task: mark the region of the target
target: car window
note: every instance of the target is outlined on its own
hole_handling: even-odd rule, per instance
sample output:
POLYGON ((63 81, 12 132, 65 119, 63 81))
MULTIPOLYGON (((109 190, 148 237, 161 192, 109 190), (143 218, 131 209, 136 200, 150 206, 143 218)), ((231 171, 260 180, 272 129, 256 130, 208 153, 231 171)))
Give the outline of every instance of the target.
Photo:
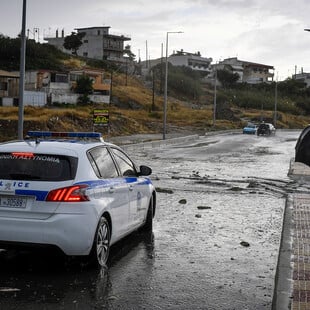
POLYGON ((114 148, 111 148, 111 150, 118 165, 122 176, 135 176, 137 175, 135 167, 133 163, 126 154, 119 150, 114 148))
POLYGON ((0 153, 0 179, 18 180, 61 181, 74 179, 76 174, 78 159, 75 157, 44 154, 26 153, 17 152, 13 153, 0 153))
POLYGON ((98 177, 105 178, 113 178, 118 177, 118 172, 114 162, 111 156, 106 147, 97 147, 97 148, 90 150, 88 153, 89 158, 95 172, 98 176, 98 177))

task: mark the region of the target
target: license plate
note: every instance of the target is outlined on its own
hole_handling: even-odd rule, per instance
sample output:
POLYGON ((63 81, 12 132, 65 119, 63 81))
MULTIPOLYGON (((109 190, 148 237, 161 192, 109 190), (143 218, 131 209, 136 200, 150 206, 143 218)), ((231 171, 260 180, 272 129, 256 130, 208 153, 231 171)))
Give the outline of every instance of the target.
POLYGON ((26 198, 14 197, 7 197, 3 196, 1 197, 0 198, 0 207, 13 208, 26 208, 27 200, 26 198))

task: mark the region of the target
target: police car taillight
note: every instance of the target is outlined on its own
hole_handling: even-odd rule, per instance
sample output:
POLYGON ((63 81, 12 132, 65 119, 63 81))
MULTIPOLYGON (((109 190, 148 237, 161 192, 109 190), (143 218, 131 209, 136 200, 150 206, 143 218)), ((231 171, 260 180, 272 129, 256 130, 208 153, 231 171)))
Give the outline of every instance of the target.
POLYGON ((12 152, 12 154, 11 152, 12 156, 19 158, 33 158, 34 156, 34 154, 30 152, 12 152))
POLYGON ((76 202, 89 201, 89 197, 86 195, 85 190, 88 186, 86 185, 76 185, 72 186, 56 189, 49 192, 46 198, 46 201, 57 202, 76 202))

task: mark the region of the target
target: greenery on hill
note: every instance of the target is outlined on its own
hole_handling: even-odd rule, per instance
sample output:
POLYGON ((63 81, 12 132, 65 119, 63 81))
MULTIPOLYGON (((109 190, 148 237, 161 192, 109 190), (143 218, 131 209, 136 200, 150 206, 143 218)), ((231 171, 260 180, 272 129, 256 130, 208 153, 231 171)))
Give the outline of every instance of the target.
POLYGON ((310 109, 310 89, 306 87, 304 83, 300 81, 292 79, 288 79, 279 83, 273 82, 269 84, 266 83, 250 85, 236 83, 232 88, 223 89, 220 93, 220 100, 229 102, 232 105, 245 109, 253 109, 274 110, 276 97, 277 95, 277 110, 279 111, 296 115, 309 115, 310 109))
MULTIPOLYGON (((277 128, 302 128, 310 122, 310 89, 300 82, 292 79, 277 83, 251 85, 238 83, 236 77, 218 71, 218 77, 222 86, 217 86, 217 109, 215 126, 213 121, 214 86, 205 81, 200 73, 185 67, 175 67, 169 64, 168 84, 167 131, 184 130, 198 132, 202 132, 210 130, 242 128, 248 121, 257 122, 263 120, 272 122, 274 118, 275 101, 277 89, 277 128)), ((105 69, 109 72, 113 72, 113 85, 112 104, 104 107, 109 109, 111 126, 109 134, 113 136, 140 133, 162 132, 163 109, 164 65, 155 66, 147 81, 138 77, 125 74, 124 69, 105 60, 93 60, 64 54, 51 45, 37 43, 33 40, 27 40, 26 61, 26 70, 44 69, 55 70, 75 69, 85 66, 105 69)), ((44 108, 25 107, 25 129, 56 130, 79 130, 86 131, 93 130, 92 119, 93 104, 82 103, 76 107, 64 105, 60 107, 44 108)), ((0 69, 10 71, 19 70, 20 54, 20 38, 13 39, 0 35, 0 69)), ((6 108, 2 107, 0 111, 0 140, 4 140, 8 137, 12 138, 16 135, 17 121, 17 108, 6 108)))
MULTIPOLYGON (((62 61, 69 58, 69 56, 63 53, 53 46, 46 44, 39 44, 32 40, 27 40, 26 49, 26 70, 45 69, 55 70, 59 70, 63 69, 63 63, 62 61)), ((13 71, 19 70, 20 58, 20 38, 11 39, 0 34, 0 67, 2 70, 13 71)))
MULTIPOLYGON (((201 81, 204 75, 197 71, 195 71, 188 67, 182 66, 174 66, 168 63, 168 85, 169 95, 174 96, 178 98, 184 98, 198 102, 203 93, 203 89, 201 81)), ((153 75, 148 77, 149 80, 153 78, 159 82, 157 84, 163 85, 163 74, 165 71, 165 63, 154 66, 152 70, 153 75)))
MULTIPOLYGON (((110 70, 116 69, 116 66, 106 61, 102 60, 87 59, 80 57, 75 57, 75 62, 70 61, 74 58, 70 55, 62 52, 52 45, 45 43, 37 43, 35 40, 27 39, 26 46, 26 70, 36 70, 40 69, 61 71, 77 65, 82 61, 82 62, 91 67, 104 68, 110 70)), ((15 38, 13 39, 0 34, 0 69, 10 71, 18 71, 20 63, 20 44, 21 46, 20 38, 15 38)))

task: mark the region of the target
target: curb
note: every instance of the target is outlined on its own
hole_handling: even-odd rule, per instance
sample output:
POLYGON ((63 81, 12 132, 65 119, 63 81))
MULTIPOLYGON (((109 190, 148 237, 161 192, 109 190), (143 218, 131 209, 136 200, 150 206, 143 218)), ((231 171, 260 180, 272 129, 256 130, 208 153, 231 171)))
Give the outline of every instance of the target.
POLYGON ((304 182, 309 182, 310 180, 310 167, 307 165, 300 162, 295 162, 293 157, 290 161, 290 165, 289 169, 288 176, 295 181, 304 182))
POLYGON ((290 309, 291 305, 293 288, 293 267, 291 262, 291 258, 293 245, 293 231, 291 223, 292 222, 293 204, 293 195, 289 195, 286 200, 283 217, 282 232, 279 251, 277 266, 275 277, 275 283, 272 304, 272 310, 277 310, 290 309))
MULTIPOLYGON (((303 250, 307 245, 308 239, 303 237, 304 230, 308 231, 308 219, 307 215, 300 207, 302 204, 301 197, 295 192, 288 194, 285 207, 283 219, 282 232, 275 278, 275 283, 272 304, 272 310, 295 309, 303 310, 310 309, 308 299, 303 299, 304 295, 307 296, 307 291, 305 287, 301 287, 300 283, 307 285, 308 281, 305 270, 299 270, 299 265, 304 264, 305 257, 305 253, 299 250, 301 246, 303 250)), ((296 162, 293 157, 290 161, 288 176, 293 180, 300 184, 306 183, 310 183, 310 167, 302 163, 296 162)), ((308 199, 310 200, 309 192, 307 193, 308 199)))

